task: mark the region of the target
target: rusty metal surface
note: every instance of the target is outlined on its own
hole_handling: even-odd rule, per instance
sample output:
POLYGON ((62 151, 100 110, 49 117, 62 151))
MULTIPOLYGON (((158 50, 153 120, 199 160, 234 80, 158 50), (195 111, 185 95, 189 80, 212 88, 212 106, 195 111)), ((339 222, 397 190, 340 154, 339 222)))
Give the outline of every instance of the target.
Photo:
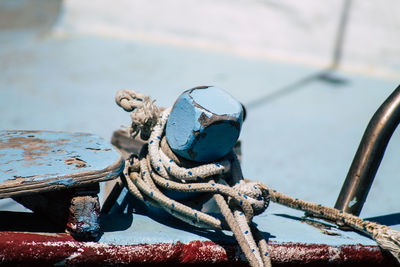
MULTIPOLYGON (((0 232, 0 263, 24 265, 37 264, 68 266, 94 265, 99 266, 109 265, 166 264, 199 264, 236 265, 247 266, 247 263, 243 262, 238 247, 232 244, 210 242, 212 241, 194 241, 187 243, 178 242, 174 243, 143 244, 133 245, 112 245, 103 243, 83 242, 73 241, 69 235, 58 233, 51 234, 37 233, 22 233, 0 232)), ((270 244, 270 254, 274 266, 336 266, 340 265, 351 266, 375 266, 379 265, 390 266, 396 266, 392 259, 375 246, 352 245, 344 246, 315 245, 296 243, 270 244)))
POLYGON ((71 204, 69 208, 69 216, 67 224, 67 230, 76 240, 87 241, 91 241, 96 240, 101 236, 101 231, 99 222, 100 208, 100 204, 97 195, 95 196, 77 196, 71 199, 71 204))
POLYGON ((86 183, 90 183, 91 175, 97 180, 108 180, 117 177, 122 167, 122 162, 118 153, 113 150, 112 146, 96 135, 81 133, 55 132, 38 131, 0 131, 0 197, 4 197, 4 194, 12 194, 13 190, 20 191, 16 187, 22 188, 28 190, 35 190, 34 185, 40 184, 43 188, 56 186, 63 187, 77 186, 82 179, 86 183))

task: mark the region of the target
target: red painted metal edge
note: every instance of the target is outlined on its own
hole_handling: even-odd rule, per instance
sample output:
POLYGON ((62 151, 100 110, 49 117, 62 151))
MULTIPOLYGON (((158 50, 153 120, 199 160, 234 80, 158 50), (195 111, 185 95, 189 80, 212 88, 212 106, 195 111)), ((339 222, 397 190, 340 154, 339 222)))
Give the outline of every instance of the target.
MULTIPOLYGON (((151 264, 198 264, 237 265, 246 264, 242 261, 238 246, 231 244, 219 244, 209 241, 193 241, 187 244, 179 243, 171 243, 128 245, 113 245, 96 242, 80 242, 73 240, 71 236, 64 234, 5 232, 0 232, 0 263, 10 265, 77 265, 136 265, 140 263, 151 264)), ((390 266, 398 266, 390 255, 381 251, 378 246, 349 245, 341 246, 316 245, 293 243, 272 243, 270 247, 270 254, 272 261, 275 266, 358 266, 375 266, 379 265, 390 266)))

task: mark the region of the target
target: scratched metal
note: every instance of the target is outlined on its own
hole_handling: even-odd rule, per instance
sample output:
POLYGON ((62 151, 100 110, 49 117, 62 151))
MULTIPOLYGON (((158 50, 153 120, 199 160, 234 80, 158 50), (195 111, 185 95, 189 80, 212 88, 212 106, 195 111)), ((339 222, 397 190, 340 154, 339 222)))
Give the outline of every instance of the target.
POLYGON ((47 180, 49 185, 54 184, 72 185, 76 182, 71 178, 67 178, 59 180, 55 180, 56 178, 92 171, 97 171, 105 169, 119 160, 119 154, 103 139, 93 134, 81 133, 53 132, 41 131, 0 131, 0 185, 18 180, 24 183, 47 180))
MULTIPOLYGON (((128 245, 121 245, 117 246, 103 243, 87 242, 79 242, 72 240, 70 236, 62 233, 58 234, 32 233, 21 233, 1 232, 0 237, 0 253, 1 263, 7 265, 15 265, 16 261, 18 265, 29 266, 35 265, 74 266, 132 265, 171 266, 176 266, 177 264, 194 265, 212 264, 212 266, 248 266, 243 260, 236 245, 224 243, 207 241, 192 241, 186 244, 180 242, 173 244, 169 243, 128 245)), ((336 247, 324 245, 283 243, 284 244, 270 244, 269 251, 273 265, 282 266, 359 266, 367 267, 380 266, 399 266, 378 248, 373 246, 353 245, 338 246, 336 247)))
POLYGON ((226 155, 231 151, 239 136, 243 118, 243 110, 241 104, 227 92, 220 88, 212 86, 209 87, 205 86, 188 90, 180 95, 174 105, 166 125, 165 134, 169 145, 174 152, 187 159, 200 162, 207 162, 214 161, 226 155))

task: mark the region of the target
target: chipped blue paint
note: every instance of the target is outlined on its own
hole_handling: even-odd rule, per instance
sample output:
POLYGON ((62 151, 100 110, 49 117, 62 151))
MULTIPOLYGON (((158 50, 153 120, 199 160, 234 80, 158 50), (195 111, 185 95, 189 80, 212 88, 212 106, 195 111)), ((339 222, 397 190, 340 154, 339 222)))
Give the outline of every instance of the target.
POLYGON ((76 224, 79 225, 79 232, 83 233, 87 233, 92 232, 90 233, 95 233, 99 231, 99 219, 98 214, 95 213, 97 212, 83 209, 82 213, 78 213, 76 219, 76 224))
POLYGON ((55 132, 35 131, 0 131, 0 183, 19 178, 29 181, 49 180, 49 182, 67 185, 71 185, 72 181, 68 180, 51 181, 57 178, 83 172, 103 170, 119 160, 119 154, 114 151, 112 146, 96 135, 81 133, 55 132))
POLYGON ((125 161, 122 161, 122 163, 119 169, 113 172, 108 173, 106 176, 106 178, 110 178, 116 176, 118 174, 122 173, 124 169, 125 165, 125 161))
POLYGON ((355 197, 348 203, 348 207, 350 208, 357 203, 357 198, 355 197))
POLYGON ((206 88, 198 88, 186 91, 180 95, 173 108, 167 122, 166 131, 166 138, 172 150, 176 153, 185 158, 196 161, 205 162, 215 160, 227 154, 232 148, 236 142, 239 136, 243 117, 241 104, 225 91, 217 87, 210 87, 206 88))
POLYGON ((190 94, 193 99, 199 105, 206 108, 210 111, 217 115, 232 114, 231 116, 239 117, 241 112, 241 104, 231 95, 226 91, 220 88, 212 86, 204 89, 193 90, 190 94))
POLYGON ((49 185, 56 184, 61 184, 66 186, 70 186, 76 183, 76 181, 75 181, 71 178, 64 178, 66 179, 55 180, 47 182, 45 183, 49 185))

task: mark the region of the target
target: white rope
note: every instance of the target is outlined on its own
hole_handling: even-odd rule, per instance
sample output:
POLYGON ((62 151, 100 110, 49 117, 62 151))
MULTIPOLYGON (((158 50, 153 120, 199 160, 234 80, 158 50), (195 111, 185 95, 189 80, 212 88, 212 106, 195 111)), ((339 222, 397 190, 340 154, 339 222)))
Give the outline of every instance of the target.
POLYGON ((128 160, 125 172, 127 186, 130 192, 140 200, 150 205, 162 208, 172 215, 196 227, 218 229, 229 227, 233 232, 239 244, 252 266, 270 266, 270 260, 264 262, 261 256, 266 247, 259 247, 253 237, 249 224, 255 212, 260 213, 267 208, 269 201, 267 191, 262 192, 256 183, 247 184, 243 179, 241 169, 234 151, 220 161, 187 168, 179 165, 164 153, 161 143, 164 133, 165 125, 171 109, 167 109, 160 113, 149 115, 144 111, 137 111, 146 108, 147 103, 153 103, 146 97, 131 91, 123 90, 117 94, 116 102, 127 111, 133 111, 132 118, 139 115, 140 119, 132 120, 132 132, 136 135, 142 131, 150 131, 148 142, 148 153, 136 159, 128 160), (205 192, 214 193, 218 204, 225 217, 225 222, 185 205, 166 196, 160 188, 182 192, 205 192), (218 181, 229 174, 230 178, 228 183, 236 185, 232 188, 218 181), (149 129, 145 129, 146 125, 152 125, 149 129), (226 202, 223 196, 227 198, 229 206, 226 202), (212 179, 218 178, 216 182, 212 179))
POLYGON ((165 153, 161 144, 170 109, 166 109, 161 113, 150 98, 134 91, 120 90, 117 95, 115 102, 127 111, 132 111, 132 135, 136 135, 140 132, 142 139, 148 140, 148 154, 141 158, 127 161, 125 173, 128 190, 138 199, 150 205, 162 208, 179 219, 197 227, 216 229, 231 229, 251 266, 270 266, 271 262, 268 254, 266 241, 251 221, 253 216, 261 213, 268 207, 270 196, 272 201, 292 208, 301 210, 321 218, 345 224, 358 231, 364 232, 376 241, 380 247, 390 251, 400 263, 400 233, 386 226, 363 220, 358 217, 332 208, 293 198, 273 190, 259 182, 244 181, 236 155, 232 152, 221 161, 188 168, 179 165, 165 153), (197 193, 202 192, 212 193, 225 218, 225 222, 176 201, 164 195, 159 188, 181 192, 197 193), (224 178, 229 172, 229 178, 226 182, 224 178), (220 183, 214 181, 215 178, 220 179, 220 183), (234 185, 232 187, 224 184, 234 185))
POLYGON ((388 227, 382 228, 384 227, 380 227, 373 233, 373 237, 380 247, 386 250, 388 250, 400 263, 400 232, 392 229, 388 227))
POLYGON ((130 90, 122 89, 117 92, 115 99, 116 103, 126 111, 131 112, 131 118, 132 122, 129 130, 131 135, 134 137, 140 133, 143 140, 147 140, 149 138, 151 130, 154 126, 160 113, 159 109, 154 103, 151 98, 143 94, 130 90))

